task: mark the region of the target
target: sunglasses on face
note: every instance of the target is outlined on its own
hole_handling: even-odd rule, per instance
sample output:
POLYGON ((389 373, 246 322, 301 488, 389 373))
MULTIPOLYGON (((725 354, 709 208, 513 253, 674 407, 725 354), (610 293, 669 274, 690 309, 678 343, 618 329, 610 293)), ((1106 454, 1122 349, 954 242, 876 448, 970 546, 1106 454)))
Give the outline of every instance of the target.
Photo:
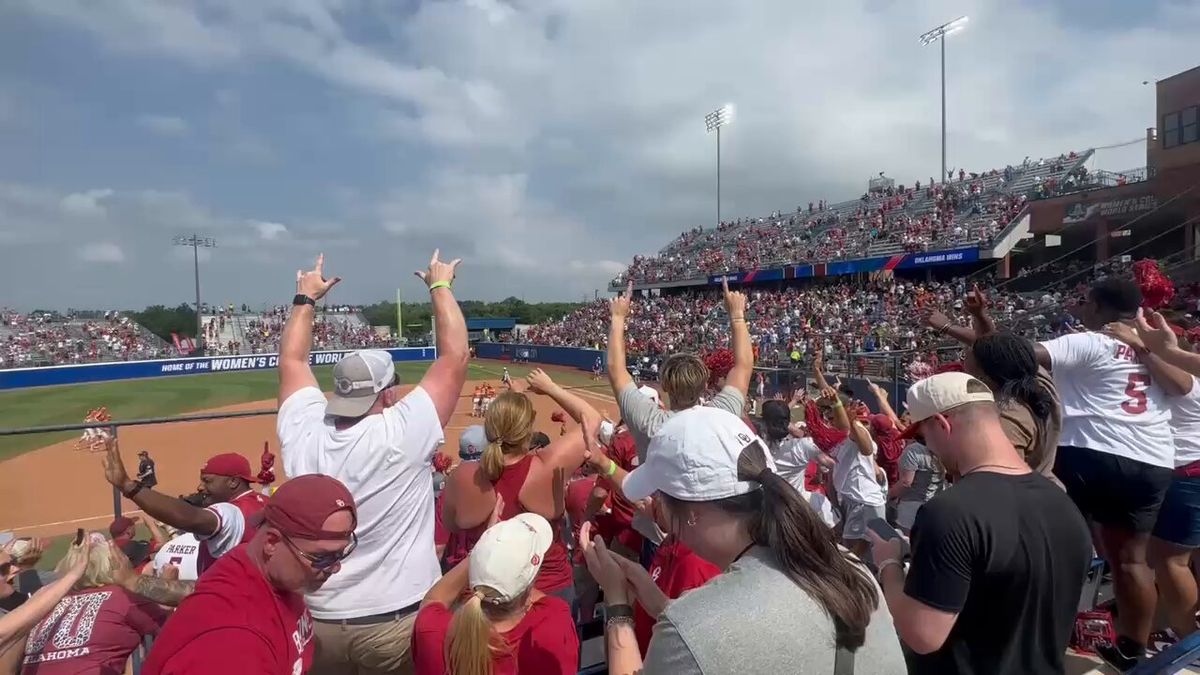
POLYGON ((280 536, 295 553, 308 562, 315 571, 325 571, 335 566, 348 557, 356 548, 358 544, 357 535, 352 532, 350 544, 340 551, 317 553, 310 553, 302 550, 287 536, 281 532, 280 536))

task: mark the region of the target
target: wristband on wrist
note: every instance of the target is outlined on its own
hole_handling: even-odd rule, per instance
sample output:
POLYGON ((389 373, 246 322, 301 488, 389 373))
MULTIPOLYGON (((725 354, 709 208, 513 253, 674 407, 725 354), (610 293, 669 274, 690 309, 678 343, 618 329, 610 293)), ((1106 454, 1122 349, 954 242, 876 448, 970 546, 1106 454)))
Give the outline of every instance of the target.
POLYGON ((296 306, 310 305, 315 307, 316 301, 311 296, 299 293, 293 297, 293 305, 296 306))
POLYGON ((452 288, 452 282, 443 280, 430 284, 429 291, 431 292, 440 288, 445 288, 449 289, 452 288))
POLYGON ((608 467, 606 471, 606 475, 610 477, 616 474, 617 469, 617 465, 614 461, 610 459, 608 467))
POLYGON ((135 496, 142 490, 144 486, 141 482, 134 482, 134 486, 130 489, 126 490, 122 490, 122 494, 126 499, 131 499, 135 496))
POLYGON ((903 571, 903 565, 898 559, 886 559, 878 564, 877 576, 882 577, 882 574, 885 569, 890 566, 896 566, 903 571))

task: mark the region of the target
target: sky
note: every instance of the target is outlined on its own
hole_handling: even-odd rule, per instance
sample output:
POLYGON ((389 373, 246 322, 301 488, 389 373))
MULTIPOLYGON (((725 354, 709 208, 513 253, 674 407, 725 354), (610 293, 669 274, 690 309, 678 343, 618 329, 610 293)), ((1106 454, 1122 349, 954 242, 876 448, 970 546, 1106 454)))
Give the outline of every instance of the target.
MULTIPOLYGON (((737 117, 721 136, 722 214, 726 219, 792 209, 809 201, 854 199, 880 171, 907 185, 937 174, 941 160, 938 47, 921 47, 917 35, 959 15, 970 15, 968 27, 947 40, 948 165, 973 170, 1141 139, 1154 121, 1153 81, 1198 65, 1193 40, 1200 31, 1200 0, 975 0, 717 1, 707 0, 162 0, 7 0, 0 13, 0 305, 18 308, 132 308, 192 300, 192 250, 172 245, 172 237, 193 232, 216 239, 217 248, 200 251, 201 290, 208 302, 288 303, 296 272, 324 252, 327 273, 345 278, 328 300, 350 304, 425 297, 413 271, 426 265, 433 250, 464 259, 455 291, 460 299, 578 300, 598 292, 636 254, 653 254, 683 230, 715 220, 715 138, 704 131, 703 114, 732 101, 737 117)), ((1098 151, 1092 168, 1127 169, 1145 165, 1144 143, 1098 151)))

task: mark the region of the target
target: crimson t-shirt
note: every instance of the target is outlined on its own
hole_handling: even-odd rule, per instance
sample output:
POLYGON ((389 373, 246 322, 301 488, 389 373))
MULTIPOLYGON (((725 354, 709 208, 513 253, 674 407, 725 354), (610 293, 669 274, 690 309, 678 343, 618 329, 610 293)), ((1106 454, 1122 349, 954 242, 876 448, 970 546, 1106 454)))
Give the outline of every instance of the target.
MULTIPOLYGON (((609 485, 611 513, 597 516, 596 521, 597 529, 604 540, 610 544, 615 539, 632 551, 641 551, 642 539, 632 527, 632 522, 635 510, 634 505, 625 498, 620 490, 611 488, 611 481, 604 475, 603 480, 609 485)), ((626 429, 613 436, 608 449, 608 457, 625 471, 630 472, 636 469, 639 463, 635 441, 626 429)))
POLYGON ((97 673, 101 675, 122 675, 129 656, 140 644, 144 635, 157 633, 167 618, 167 613, 156 604, 115 585, 107 585, 74 593, 62 599, 47 617, 37 624, 30 633, 26 645, 22 673, 32 675, 74 675, 78 673, 97 673))
POLYGON ((442 517, 442 509, 445 492, 444 491, 435 498, 435 545, 444 547, 441 559, 445 569, 450 569, 469 556, 470 551, 486 529, 486 524, 467 530, 459 532, 452 532, 444 523, 442 517))
POLYGON ((274 589, 249 557, 244 544, 218 559, 200 578, 193 593, 183 600, 175 614, 160 633, 141 671, 142 675, 199 674, 219 673, 223 675, 300 675, 311 667, 313 624, 302 595, 274 589))
MULTIPOLYGON (((695 553, 681 541, 671 536, 656 551, 649 568, 650 576, 669 599, 676 599, 689 590, 702 586, 710 579, 721 574, 720 569, 695 553)), ((651 616, 638 604, 635 608, 635 632, 641 652, 645 656, 657 618, 651 616)))
MULTIPOLYGON (((533 603, 518 625, 502 635, 511 652, 493 657, 493 675, 515 675, 519 673, 535 673, 539 675, 574 675, 579 669, 579 641, 569 605, 561 599, 553 596, 544 596, 533 603)), ((413 629, 412 648, 415 675, 449 675, 445 655, 446 639, 454 613, 442 603, 432 603, 421 608, 417 615, 413 629)))
POLYGON ((573 542, 573 564, 580 565, 584 563, 579 537, 582 526, 584 522, 588 503, 597 484, 597 476, 591 475, 570 480, 565 491, 565 509, 571 525, 573 542))

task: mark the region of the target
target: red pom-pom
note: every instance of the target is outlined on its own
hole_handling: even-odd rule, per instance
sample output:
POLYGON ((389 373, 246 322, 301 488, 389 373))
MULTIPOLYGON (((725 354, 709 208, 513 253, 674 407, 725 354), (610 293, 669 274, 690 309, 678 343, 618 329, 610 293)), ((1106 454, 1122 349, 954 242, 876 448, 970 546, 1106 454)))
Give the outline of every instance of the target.
POLYGON ((1173 283, 1162 271, 1157 260, 1144 259, 1135 262, 1133 266, 1134 278, 1142 293, 1143 299, 1142 308, 1154 310, 1165 306, 1171 301, 1175 294, 1175 288, 1173 283))
POLYGON ((438 473, 444 473, 451 465, 452 461, 450 457, 440 452, 434 456, 433 465, 434 471, 438 473))
POLYGON ((733 352, 729 349, 720 349, 709 353, 704 356, 703 361, 710 373, 709 386, 715 386, 720 379, 726 377, 732 369, 734 361, 733 352))

